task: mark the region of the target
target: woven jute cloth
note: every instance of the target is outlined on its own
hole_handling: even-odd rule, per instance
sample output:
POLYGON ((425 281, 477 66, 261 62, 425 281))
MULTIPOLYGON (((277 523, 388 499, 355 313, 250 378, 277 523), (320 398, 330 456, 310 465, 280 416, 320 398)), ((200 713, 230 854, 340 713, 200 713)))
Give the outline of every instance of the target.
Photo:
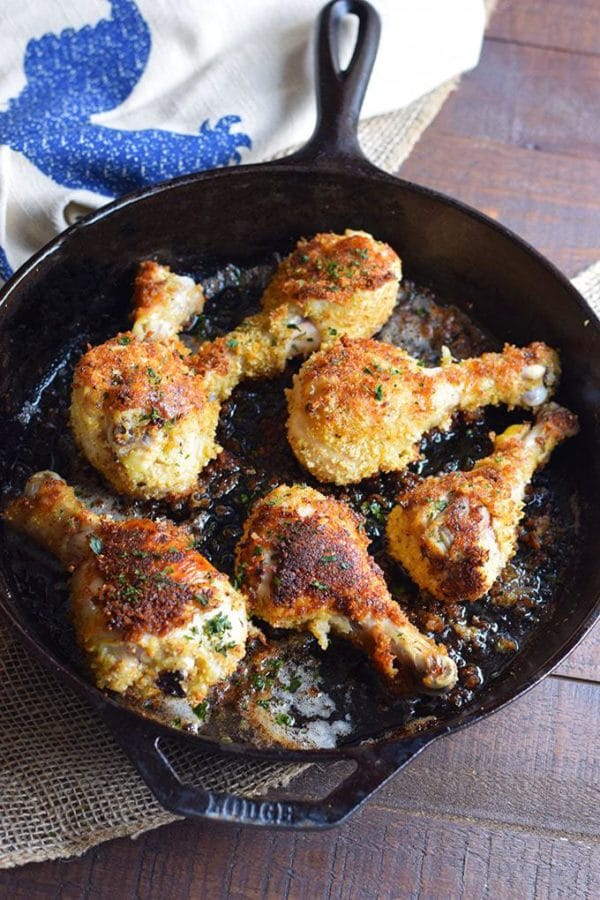
MULTIPOLYGON (((93 846, 111 838, 136 835, 176 819, 156 802, 100 719, 80 699, 30 656, 7 624, 0 622, 0 869, 31 862, 80 855, 93 846)), ((285 785, 307 767, 297 764, 288 766, 180 751, 173 762, 181 779, 210 790, 255 796, 285 785)), ((364 151, 374 163, 391 172, 398 168, 459 81, 455 78, 403 110, 362 122, 359 135, 364 151)), ((600 262, 574 281, 594 307, 600 311, 600 262)))

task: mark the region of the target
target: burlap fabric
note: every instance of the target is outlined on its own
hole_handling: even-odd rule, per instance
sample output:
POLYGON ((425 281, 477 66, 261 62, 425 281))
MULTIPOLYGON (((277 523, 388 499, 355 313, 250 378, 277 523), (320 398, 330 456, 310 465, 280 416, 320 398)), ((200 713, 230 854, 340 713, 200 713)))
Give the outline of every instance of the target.
MULTIPOLYGON (((133 836, 174 820, 174 816, 160 807, 102 723, 79 698, 32 658, 6 625, 0 621, 0 869, 29 862, 78 855, 107 839, 128 835, 133 836)), ((455 78, 406 108, 362 123, 359 134, 365 153, 374 163, 391 172, 398 168, 459 81, 455 78)), ((243 761, 232 758, 178 752, 174 764, 181 777, 204 788, 253 796, 286 784, 307 767, 243 761)), ((600 262, 574 281, 595 308, 600 312, 600 262)))

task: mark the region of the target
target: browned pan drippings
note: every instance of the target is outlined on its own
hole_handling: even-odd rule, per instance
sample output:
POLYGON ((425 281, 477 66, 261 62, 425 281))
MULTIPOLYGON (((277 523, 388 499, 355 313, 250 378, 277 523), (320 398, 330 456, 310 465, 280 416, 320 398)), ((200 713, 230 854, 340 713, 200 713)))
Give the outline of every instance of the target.
MULTIPOLYGON (((290 385, 293 366, 283 376, 272 381, 241 384, 223 408, 218 436, 224 452, 202 472, 195 495, 177 506, 117 500, 116 508, 125 514, 166 515, 191 526, 199 549, 221 570, 232 576, 234 548, 251 503, 279 483, 305 482, 346 501, 365 516, 373 554, 384 571, 391 591, 419 627, 447 645, 459 664, 459 684, 449 695, 412 700, 391 695, 357 651, 335 639, 325 655, 313 639, 264 631, 269 644, 254 642, 231 687, 190 715, 178 707, 176 678, 161 684, 165 693, 175 695, 166 715, 169 724, 256 742, 303 746, 330 745, 433 716, 439 717, 476 700, 478 691, 505 668, 551 611, 555 587, 573 554, 576 501, 573 484, 559 451, 546 470, 537 474, 529 494, 518 553, 488 596, 476 604, 446 606, 419 592, 402 571, 386 557, 383 537, 386 517, 399 490, 417 475, 467 467, 489 451, 488 431, 522 419, 526 414, 494 411, 470 421, 459 417, 451 434, 432 433, 423 443, 424 458, 408 472, 375 478, 343 489, 316 484, 300 467, 286 443, 284 388, 290 385)), ((8 493, 21 489, 26 477, 37 469, 53 468, 90 498, 109 493, 76 451, 66 422, 72 369, 86 342, 82 339, 65 348, 65 365, 55 365, 38 403, 33 396, 20 412, 23 436, 14 459, 8 493)), ((439 301, 432 293, 405 282, 397 309, 379 337, 400 345, 429 364, 435 363, 444 343, 458 359, 499 347, 456 307, 439 301)), ((82 665, 68 620, 66 583, 62 574, 37 552, 32 565, 32 549, 14 535, 11 540, 14 568, 21 586, 61 656, 82 665)), ((257 308, 257 300, 275 262, 242 271, 230 266, 204 282, 209 301, 205 315, 191 328, 190 341, 224 333, 257 308)), ((90 339, 97 342, 124 325, 124 317, 86 326, 90 339)))

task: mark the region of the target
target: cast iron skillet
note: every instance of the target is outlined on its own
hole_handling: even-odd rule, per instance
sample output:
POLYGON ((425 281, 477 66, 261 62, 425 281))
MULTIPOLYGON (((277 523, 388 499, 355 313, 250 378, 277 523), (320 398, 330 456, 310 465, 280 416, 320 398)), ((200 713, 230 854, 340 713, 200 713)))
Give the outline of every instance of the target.
MULTIPOLYGON (((359 113, 376 53, 380 27, 377 14, 365 0, 335 0, 323 10, 319 23, 317 63, 318 118, 314 135, 301 151, 278 162, 191 175, 124 197, 89 216, 47 245, 12 278, 0 295, 0 382, 3 422, 11 422, 40 385, 34 373, 40 367, 23 365, 28 353, 36 353, 48 374, 67 341, 76 338, 74 322, 105 304, 127 309, 134 263, 150 255, 176 265, 194 259, 217 268, 230 261, 243 265, 302 235, 351 227, 365 229, 397 249, 411 278, 473 303, 476 318, 495 334, 520 345, 538 339, 560 348, 565 373, 560 398, 580 415, 581 432, 572 455, 579 495, 590 500, 598 495, 600 448, 600 323, 568 281, 539 254, 500 225, 452 199, 385 174, 371 165, 360 151, 356 131, 359 113), (339 21, 347 13, 359 17, 357 45, 348 68, 341 72, 337 63, 339 21)), ((591 502, 582 508, 578 560, 559 591, 554 617, 537 631, 510 668, 478 693, 477 704, 461 709, 436 729, 408 738, 398 732, 328 751, 294 751, 223 745, 153 723, 102 694, 53 651, 24 601, 4 547, 0 568, 0 604, 27 644, 50 669, 84 696, 102 715, 159 801, 176 814, 243 823, 299 828, 322 828, 338 823, 438 736, 483 718, 528 690, 550 672, 583 637, 597 619, 600 588, 600 563, 597 550, 600 516, 598 505, 591 502), (181 783, 161 751, 158 740, 165 735, 199 749, 284 761, 350 759, 358 764, 353 773, 325 799, 269 802, 209 792, 181 783)))

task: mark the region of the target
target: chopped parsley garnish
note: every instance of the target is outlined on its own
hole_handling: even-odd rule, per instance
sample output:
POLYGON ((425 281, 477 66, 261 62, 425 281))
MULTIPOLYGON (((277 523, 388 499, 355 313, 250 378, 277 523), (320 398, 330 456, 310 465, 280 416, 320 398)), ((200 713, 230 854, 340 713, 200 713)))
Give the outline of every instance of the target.
POLYGON ((252 556, 259 556, 263 555, 265 551, 263 550, 265 549, 260 546, 256 546, 253 551, 252 556))
POLYGON ((123 335, 118 339, 118 343, 125 346, 131 344, 131 337, 127 335, 123 335))
POLYGON ((232 641, 227 643, 222 643, 216 646, 215 649, 217 652, 223 655, 226 655, 228 651, 236 647, 237 645, 235 641, 232 641))
POLYGON ((254 687, 255 687, 259 690, 263 690, 267 684, 267 680, 265 676, 261 673, 257 673, 253 675, 251 680, 254 687))
POLYGON ((287 323, 287 326, 285 326, 289 329, 292 329, 297 331, 301 331, 300 327, 297 324, 293 323, 287 323))
POLYGON ((209 604, 209 598, 205 594, 195 593, 193 598, 195 602, 197 602, 200 606, 205 607, 209 604))
POLYGON ((94 554, 98 555, 102 553, 103 549, 103 543, 100 537, 96 535, 92 535, 90 538, 89 543, 90 548, 94 554))
POLYGON ((237 339, 233 338, 232 338, 228 340, 227 339, 226 345, 228 348, 233 349, 237 347, 238 343, 237 339))
POLYGON ((307 263, 309 260, 309 256, 306 254, 304 253, 300 255, 300 261, 303 263, 307 263))
POLYGON ((235 589, 239 589, 244 582, 245 578, 244 568, 245 570, 245 564, 242 564, 239 569, 236 573, 232 580, 232 584, 235 589))
POLYGON ((301 679, 297 676, 293 676, 287 686, 287 690, 292 693, 295 693, 302 683, 301 679))
POLYGON ((158 385, 162 381, 161 376, 158 375, 152 367, 147 367, 145 371, 151 381, 158 385))
POLYGON ((159 412, 155 407, 151 407, 149 414, 145 414, 141 417, 141 421, 147 421, 153 424, 162 423, 163 419, 159 412))
POLYGON ((341 266, 340 263, 332 259, 327 265, 327 273, 330 278, 335 279, 339 278, 341 266))
POLYGON ((257 705, 265 709, 269 709, 270 699, 272 698, 262 698, 257 701, 257 705))
POLYGON ((294 723, 294 719, 287 713, 280 713, 275 716, 275 722, 280 725, 286 727, 291 727, 294 723))
POLYGON ((327 585, 315 579, 310 582, 310 586, 312 586, 322 591, 326 591, 329 589, 327 585))
POLYGON ((197 717, 199 719, 204 722, 206 720, 208 709, 208 702, 205 700, 192 707, 192 710, 197 717))
POLYGON ((207 635, 212 636, 221 634, 225 631, 231 629, 231 623, 228 616, 222 613, 218 613, 217 615, 207 621, 204 626, 204 630, 207 635))
POLYGON ((139 599, 140 593, 140 589, 135 586, 131 584, 125 584, 120 591, 120 595, 122 599, 131 603, 135 603, 139 599))
POLYGON ((380 503, 375 500, 368 502, 366 501, 361 504, 361 510, 365 516, 371 515, 377 522, 385 522, 385 516, 380 503))
POLYGON ((329 327, 328 330, 329 334, 333 336, 337 335, 338 334, 338 330, 332 327, 329 327))
POLYGON ((324 563, 332 563, 337 561, 337 557, 336 554, 331 553, 333 554, 326 554, 321 557, 320 561, 324 563))
POLYGON ((376 399, 376 400, 381 401, 383 398, 383 388, 380 384, 375 388, 374 393, 374 395, 376 399))
POLYGON ((436 510, 440 512, 444 511, 447 507, 448 505, 448 501, 443 499, 433 501, 433 505, 436 510))

